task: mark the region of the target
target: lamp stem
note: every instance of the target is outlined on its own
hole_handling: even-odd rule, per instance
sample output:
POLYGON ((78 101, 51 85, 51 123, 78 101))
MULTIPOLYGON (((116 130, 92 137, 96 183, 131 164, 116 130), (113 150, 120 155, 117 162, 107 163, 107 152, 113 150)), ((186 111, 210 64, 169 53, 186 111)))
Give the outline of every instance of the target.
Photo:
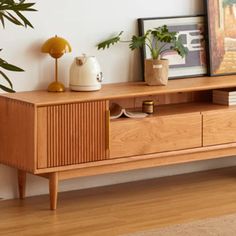
POLYGON ((58 60, 56 57, 55 62, 55 81, 58 82, 58 60))

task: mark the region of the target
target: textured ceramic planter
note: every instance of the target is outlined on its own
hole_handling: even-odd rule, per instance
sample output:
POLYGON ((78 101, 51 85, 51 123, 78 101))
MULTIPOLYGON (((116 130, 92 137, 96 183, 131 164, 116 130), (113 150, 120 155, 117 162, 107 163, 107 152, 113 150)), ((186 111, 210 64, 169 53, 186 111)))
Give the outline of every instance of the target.
POLYGON ((159 60, 147 59, 145 61, 145 80, 148 85, 167 85, 168 79, 168 73, 169 65, 168 60, 164 59, 159 60))

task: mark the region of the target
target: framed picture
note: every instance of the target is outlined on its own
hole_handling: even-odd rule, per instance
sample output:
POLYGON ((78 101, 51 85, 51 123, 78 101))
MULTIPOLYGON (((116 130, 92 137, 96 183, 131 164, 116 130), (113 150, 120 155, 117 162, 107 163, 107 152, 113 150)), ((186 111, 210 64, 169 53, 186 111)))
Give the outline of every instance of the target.
POLYGON ((206 2, 208 30, 209 40, 209 59, 210 75, 214 76, 219 75, 236 74, 236 0, 207 0, 206 2))
MULTIPOLYGON (((142 18, 138 19, 139 31, 139 35, 144 35, 147 30, 159 27, 167 24, 169 31, 173 31, 178 32, 177 37, 180 37, 184 45, 188 50, 188 54, 183 58, 175 52, 170 51, 161 56, 169 60, 169 78, 179 78, 199 76, 205 75, 207 72, 205 41, 205 27, 204 16, 184 16, 182 17, 176 17, 154 18, 142 18)), ((150 53, 148 47, 144 47, 142 52, 143 66, 145 58, 151 58, 150 53)))

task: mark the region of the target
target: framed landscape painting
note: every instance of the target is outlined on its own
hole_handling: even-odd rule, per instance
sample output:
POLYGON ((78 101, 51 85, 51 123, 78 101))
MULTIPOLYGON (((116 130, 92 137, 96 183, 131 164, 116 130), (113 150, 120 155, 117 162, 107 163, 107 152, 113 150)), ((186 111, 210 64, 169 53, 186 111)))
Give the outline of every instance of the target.
MULTIPOLYGON (((199 76, 205 75, 207 72, 206 60, 205 37, 205 20, 203 16, 184 16, 182 17, 176 17, 154 18, 144 18, 138 19, 139 29, 139 34, 143 35, 147 30, 159 27, 167 24, 169 31, 173 31, 178 32, 177 37, 179 37, 184 45, 188 50, 188 54, 184 57, 179 56, 176 52, 168 51, 161 57, 169 60, 169 79, 199 76)), ((150 57, 150 53, 147 47, 144 47, 142 53, 143 65, 145 59, 150 57)))
POLYGON ((236 74, 236 0, 206 0, 207 16, 208 27, 209 43, 209 59, 210 75, 214 76, 219 75, 232 74, 236 74))

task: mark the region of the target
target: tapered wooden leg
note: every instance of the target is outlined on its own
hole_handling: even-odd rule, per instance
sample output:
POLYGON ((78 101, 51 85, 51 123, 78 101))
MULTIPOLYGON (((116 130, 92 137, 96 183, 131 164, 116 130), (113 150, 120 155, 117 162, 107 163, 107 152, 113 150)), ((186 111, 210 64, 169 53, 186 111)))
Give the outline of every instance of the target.
POLYGON ((18 181, 19 197, 20 199, 24 199, 25 198, 26 184, 26 172, 21 170, 18 170, 18 181))
POLYGON ((55 210, 57 208, 57 204, 58 188, 58 173, 56 172, 52 173, 51 173, 49 177, 49 184, 50 200, 50 206, 51 210, 55 210))

